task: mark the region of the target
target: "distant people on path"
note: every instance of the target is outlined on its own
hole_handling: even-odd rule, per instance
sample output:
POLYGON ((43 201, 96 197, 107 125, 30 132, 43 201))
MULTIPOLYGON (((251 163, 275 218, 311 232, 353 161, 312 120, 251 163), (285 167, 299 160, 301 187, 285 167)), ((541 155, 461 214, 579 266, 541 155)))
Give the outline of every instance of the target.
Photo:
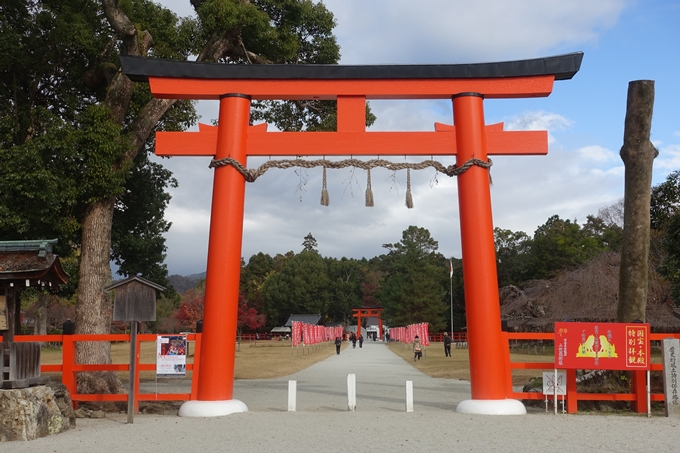
POLYGON ((445 356, 447 357, 451 357, 451 346, 452 340, 450 336, 445 331, 443 340, 444 344, 445 356))
POLYGON ((340 354, 340 350, 342 341, 340 337, 336 337, 335 342, 336 350, 336 354, 338 355, 340 354))
POLYGON ((360 334, 358 338, 360 348, 362 348, 362 347, 364 340, 363 335, 360 334))
POLYGON ((418 336, 415 336, 413 344, 414 356, 414 361, 419 360, 422 356, 422 346, 420 340, 418 336))
POLYGON ((352 333, 350 336, 350 341, 352 342, 353 348, 356 348, 357 337, 356 337, 355 333, 352 333))

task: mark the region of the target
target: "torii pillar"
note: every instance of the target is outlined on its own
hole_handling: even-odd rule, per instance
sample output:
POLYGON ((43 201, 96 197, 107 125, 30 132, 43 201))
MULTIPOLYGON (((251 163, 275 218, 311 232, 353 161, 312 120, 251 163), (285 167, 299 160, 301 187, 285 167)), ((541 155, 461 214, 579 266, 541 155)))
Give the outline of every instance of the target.
MULTIPOLYGON (((245 179, 232 165, 246 166, 248 156, 260 156, 455 155, 459 167, 474 160, 484 163, 493 154, 514 155, 547 153, 547 133, 543 131, 504 131, 502 124, 486 126, 484 121, 483 102, 484 98, 516 98, 549 96, 555 80, 570 79, 579 70, 583 53, 574 53, 560 56, 508 62, 453 65, 390 65, 368 66, 311 65, 233 65, 172 61, 133 57, 120 57, 124 72, 134 81, 149 82, 152 93, 159 98, 220 100, 219 127, 200 125, 200 132, 159 132, 156 136, 156 155, 213 156, 216 160, 229 159, 229 165, 215 169, 208 255, 201 358, 198 373, 197 400, 185 402, 179 415, 196 417, 219 416, 248 410, 243 402, 233 399, 234 362, 244 204, 245 179), (437 124, 434 132, 365 132, 365 102, 372 99, 452 99, 454 126, 437 124), (250 100, 338 100, 338 132, 266 132, 266 125, 249 126, 250 100)), ((457 412, 485 414, 524 414, 525 409, 521 402, 507 398, 503 339, 501 329, 488 168, 473 166, 459 177, 459 202, 471 379, 471 399, 458 404, 457 412)))

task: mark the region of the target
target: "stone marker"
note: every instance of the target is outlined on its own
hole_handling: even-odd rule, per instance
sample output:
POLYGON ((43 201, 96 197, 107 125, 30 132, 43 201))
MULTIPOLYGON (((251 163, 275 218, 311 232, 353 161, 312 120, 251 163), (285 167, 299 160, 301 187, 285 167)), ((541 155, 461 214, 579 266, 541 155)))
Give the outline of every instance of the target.
POLYGON ((678 393, 678 357, 680 353, 680 340, 672 338, 663 339, 662 344, 663 377, 666 412, 666 417, 675 417, 680 418, 680 396, 678 393))

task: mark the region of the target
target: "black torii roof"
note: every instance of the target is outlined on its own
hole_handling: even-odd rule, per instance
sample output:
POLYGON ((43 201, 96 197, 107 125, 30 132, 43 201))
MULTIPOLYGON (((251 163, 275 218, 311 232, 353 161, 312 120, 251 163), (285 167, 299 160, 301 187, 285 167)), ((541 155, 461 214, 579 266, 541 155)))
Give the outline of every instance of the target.
POLYGON ((131 56, 120 56, 123 71, 132 81, 147 82, 149 77, 189 78, 196 79, 445 79, 490 78, 554 75, 556 80, 569 80, 579 71, 584 52, 574 52, 562 55, 530 59, 499 62, 454 64, 410 65, 350 65, 286 64, 248 65, 169 60, 131 56))

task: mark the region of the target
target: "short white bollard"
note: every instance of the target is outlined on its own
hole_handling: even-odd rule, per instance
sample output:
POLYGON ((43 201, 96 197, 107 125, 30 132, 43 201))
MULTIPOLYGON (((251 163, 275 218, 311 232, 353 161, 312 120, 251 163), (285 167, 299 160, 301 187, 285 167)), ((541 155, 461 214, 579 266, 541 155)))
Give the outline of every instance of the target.
POLYGON ((297 381, 295 380, 289 380, 288 393, 288 411, 296 411, 296 385, 297 381))
POLYGON ((413 382, 411 381, 406 381, 406 412, 413 412, 413 382))
POLYGON ((347 380, 348 396, 348 411, 356 411, 356 381, 355 374, 348 374, 347 380))

